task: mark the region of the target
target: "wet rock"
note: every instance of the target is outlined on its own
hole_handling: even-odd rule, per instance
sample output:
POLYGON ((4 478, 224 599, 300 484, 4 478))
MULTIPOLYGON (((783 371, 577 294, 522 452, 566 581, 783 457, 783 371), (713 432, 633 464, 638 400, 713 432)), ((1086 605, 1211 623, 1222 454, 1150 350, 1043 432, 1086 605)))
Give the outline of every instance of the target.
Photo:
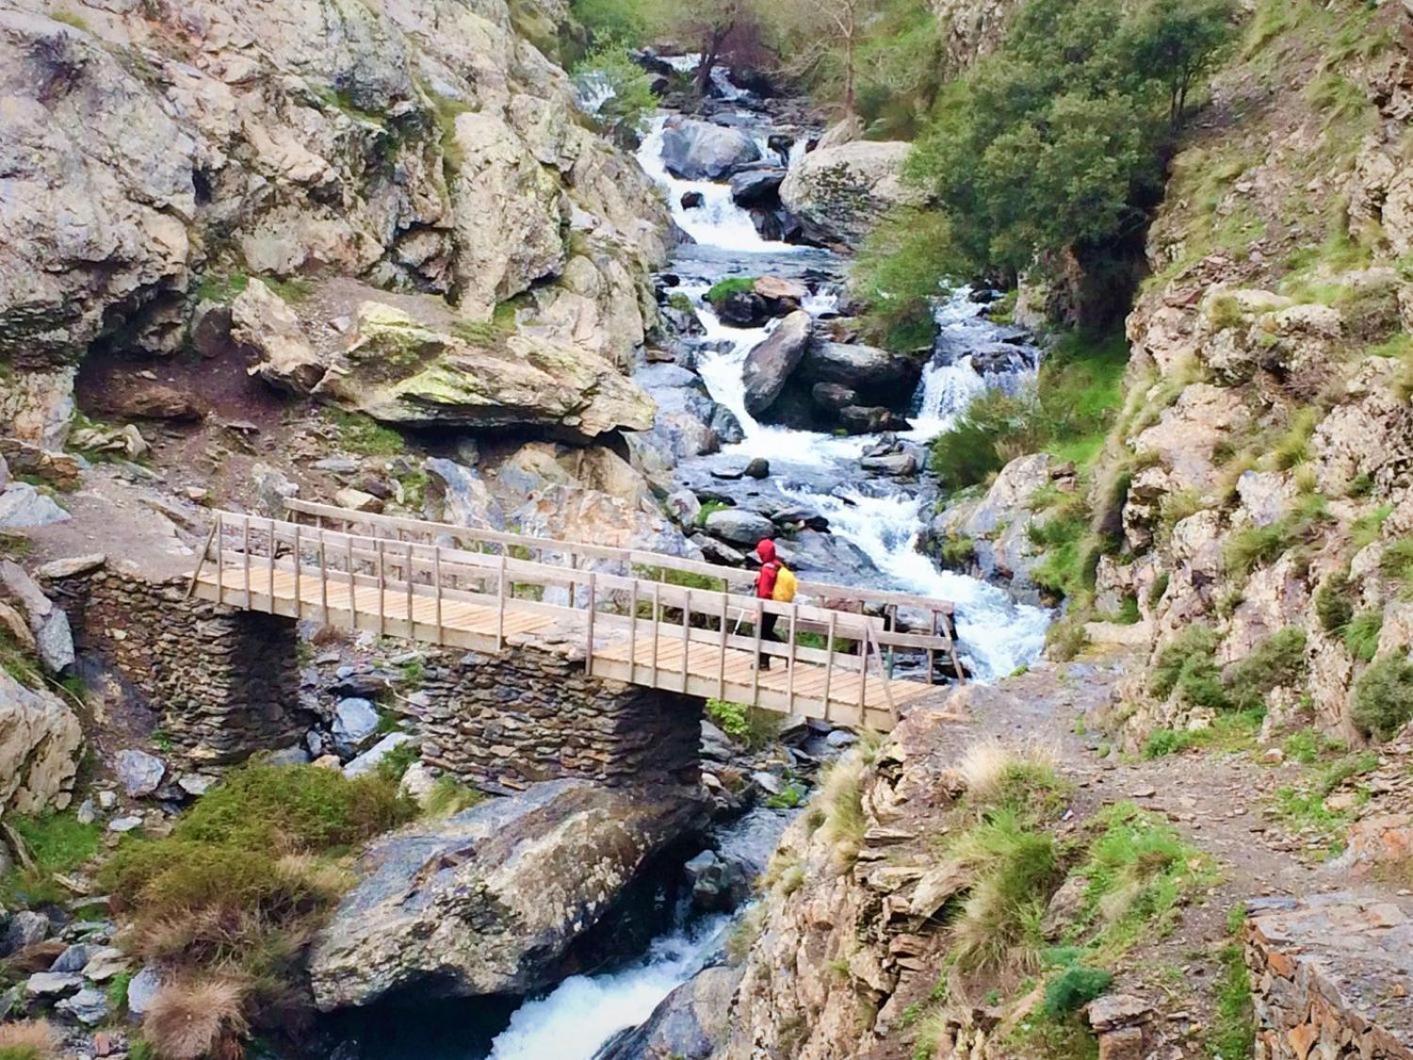
POLYGON ((761 160, 760 148, 748 134, 739 130, 695 119, 670 118, 664 128, 662 158, 668 171, 679 178, 689 180, 720 180, 741 166, 761 160))
POLYGON ((910 425, 906 419, 886 407, 850 405, 838 410, 837 418, 846 431, 852 434, 870 434, 879 432, 908 430, 910 425))
POLYGON ((500 504, 491 494, 483 478, 474 469, 445 458, 428 458, 423 465, 430 478, 428 498, 430 508, 441 521, 464 527, 500 530, 506 528, 505 516, 500 504))
POLYGON ((803 358, 810 344, 813 328, 813 320, 807 312, 798 311, 784 317, 767 338, 750 350, 743 366, 744 399, 747 411, 754 415, 761 415, 775 402, 803 358))
POLYGON ((365 698, 351 697, 340 701, 335 708, 331 731, 334 744, 341 755, 352 756, 375 734, 380 723, 380 716, 372 703, 365 698))
POLYGON ((761 539, 776 537, 776 530, 770 519, 760 513, 746 509, 731 508, 712 512, 707 518, 705 525, 707 533, 735 544, 754 547, 761 539))
POLYGON ((676 490, 664 500, 664 506, 668 512, 681 526, 688 527, 694 525, 701 510, 701 504, 697 497, 689 490, 676 490))
POLYGON ((737 328, 761 328, 772 318, 773 314, 769 303, 753 291, 734 291, 716 299, 713 305, 718 317, 723 324, 737 328))
POLYGON ((733 201, 740 207, 749 209, 758 207, 771 208, 779 206, 779 190, 785 176, 785 170, 780 168, 761 168, 739 172, 732 176, 729 182, 733 201))
POLYGON ((835 383, 866 395, 893 395, 905 399, 912 394, 922 369, 916 360, 871 345, 825 341, 813 343, 803 358, 801 370, 806 379, 818 382, 835 383))
POLYGON ((859 396, 857 391, 837 383, 816 383, 811 389, 811 397, 815 404, 825 411, 837 415, 847 407, 859 405, 859 396))
POLYGON ((756 457, 747 462, 743 470, 744 477, 760 480, 770 476, 770 466, 769 461, 761 457, 756 457))
POLYGON ((699 804, 685 792, 673 789, 638 792, 603 788, 584 781, 563 780, 537 784, 518 796, 494 799, 442 821, 419 823, 373 843, 360 861, 361 880, 344 899, 315 942, 309 961, 313 992, 320 1010, 369 1004, 399 988, 431 989, 442 995, 465 996, 531 992, 555 980, 560 960, 573 940, 603 915, 623 888, 658 851, 698 820, 699 804))
POLYGON ((125 749, 118 752, 115 758, 115 770, 119 780, 128 796, 132 798, 138 798, 153 794, 161 784, 166 772, 166 766, 160 758, 143 751, 135 749, 125 749))
POLYGON ((702 971, 668 995, 641 1026, 625 1032, 605 1046, 598 1060, 658 1060, 669 1057, 679 1060, 710 1060, 718 1044, 726 1039, 732 999, 742 975, 742 967, 714 966, 702 971))
POLYGON ((693 209, 702 207, 705 203, 705 197, 703 193, 699 191, 689 191, 683 193, 680 199, 680 203, 683 209, 693 209))
POLYGON ((902 452, 878 456, 865 457, 860 460, 860 466, 867 471, 898 477, 908 477, 918 474, 918 462, 914 455, 908 452, 902 452))

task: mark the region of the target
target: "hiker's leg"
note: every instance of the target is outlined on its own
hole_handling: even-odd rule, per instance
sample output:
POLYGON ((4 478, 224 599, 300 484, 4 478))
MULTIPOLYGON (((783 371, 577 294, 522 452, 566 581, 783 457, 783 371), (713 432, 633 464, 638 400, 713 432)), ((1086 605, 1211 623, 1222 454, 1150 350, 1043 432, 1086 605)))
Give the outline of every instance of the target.
MULTIPOLYGON (((775 640, 774 629, 779 616, 772 612, 767 612, 762 616, 761 629, 762 640, 768 639, 775 640)), ((769 669, 771 665, 771 656, 761 651, 758 662, 760 669, 769 669)))

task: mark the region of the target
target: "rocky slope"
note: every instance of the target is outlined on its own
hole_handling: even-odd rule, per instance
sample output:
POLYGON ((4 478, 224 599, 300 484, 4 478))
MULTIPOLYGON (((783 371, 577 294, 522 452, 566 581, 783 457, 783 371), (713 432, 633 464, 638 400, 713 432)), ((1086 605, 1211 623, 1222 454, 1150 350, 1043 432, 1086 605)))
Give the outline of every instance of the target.
MULTIPOLYGON (((6 107, 3 163, 13 190, 0 209, 0 358, 19 373, 0 403, 0 430, 51 449, 65 440, 76 370, 87 357, 159 362, 197 346, 210 357, 232 342, 265 358, 261 374, 294 390, 308 390, 332 361, 362 350, 344 318, 391 290, 463 324, 461 344, 496 350, 517 326, 535 337, 515 339, 509 354, 583 369, 555 383, 585 392, 626 361, 655 319, 645 272, 665 251, 666 215, 641 170, 577 118, 568 77, 517 31, 506 3, 334 7, 299 1, 261 9, 268 32, 253 33, 239 8, 222 2, 148 6, 23 3, 7 7, 0 25, 6 107), (300 322, 238 293, 262 276, 287 302, 307 303, 300 322), (367 288, 340 299, 307 299, 311 287, 333 277, 357 278, 367 288), (498 306, 520 296, 518 317, 503 311, 501 329, 485 327, 498 306)), ((441 402, 481 407, 454 384, 487 372, 487 365, 409 338, 400 357, 382 357, 380 374, 387 384, 442 369, 441 402)), ((535 411, 541 389, 530 379, 489 401, 535 411)), ((566 24, 565 7, 516 8, 534 21, 566 24)), ((549 422, 577 417, 547 396, 549 422)))

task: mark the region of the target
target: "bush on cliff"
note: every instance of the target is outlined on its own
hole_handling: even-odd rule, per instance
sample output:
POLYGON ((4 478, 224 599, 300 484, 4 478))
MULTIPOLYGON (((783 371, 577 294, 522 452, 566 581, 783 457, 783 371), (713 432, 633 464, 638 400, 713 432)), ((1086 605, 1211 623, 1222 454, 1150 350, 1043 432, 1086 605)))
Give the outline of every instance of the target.
POLYGON ((1366 669, 1355 684, 1351 707, 1351 719, 1362 734, 1384 740, 1389 739, 1413 718, 1413 663, 1401 654, 1391 654, 1375 661, 1366 669))
POLYGON ((352 880, 342 861, 368 839, 415 816, 415 805, 398 793, 396 780, 377 772, 350 780, 337 771, 304 766, 251 765, 233 771, 179 820, 167 837, 128 839, 99 871, 100 884, 111 893, 115 909, 129 921, 125 946, 142 959, 160 962, 171 977, 146 1031, 160 1057, 203 1056, 250 1025, 278 1029, 288 1024, 303 1004, 298 984, 300 953, 325 915, 352 880), (235 1015, 206 1021, 212 1035, 203 1052, 170 1032, 191 998, 236 992, 235 1015), (157 1020, 156 1012, 179 1014, 157 1020))

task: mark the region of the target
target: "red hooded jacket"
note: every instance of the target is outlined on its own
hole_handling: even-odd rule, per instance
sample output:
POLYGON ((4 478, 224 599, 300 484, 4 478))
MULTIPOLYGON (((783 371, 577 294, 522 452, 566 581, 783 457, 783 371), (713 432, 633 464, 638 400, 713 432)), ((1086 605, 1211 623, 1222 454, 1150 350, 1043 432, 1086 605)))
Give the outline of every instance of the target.
POLYGON ((755 583, 756 597, 762 599, 773 599, 775 583, 781 565, 777 559, 775 547, 771 539, 761 539, 756 548, 756 553, 763 562, 755 583))

